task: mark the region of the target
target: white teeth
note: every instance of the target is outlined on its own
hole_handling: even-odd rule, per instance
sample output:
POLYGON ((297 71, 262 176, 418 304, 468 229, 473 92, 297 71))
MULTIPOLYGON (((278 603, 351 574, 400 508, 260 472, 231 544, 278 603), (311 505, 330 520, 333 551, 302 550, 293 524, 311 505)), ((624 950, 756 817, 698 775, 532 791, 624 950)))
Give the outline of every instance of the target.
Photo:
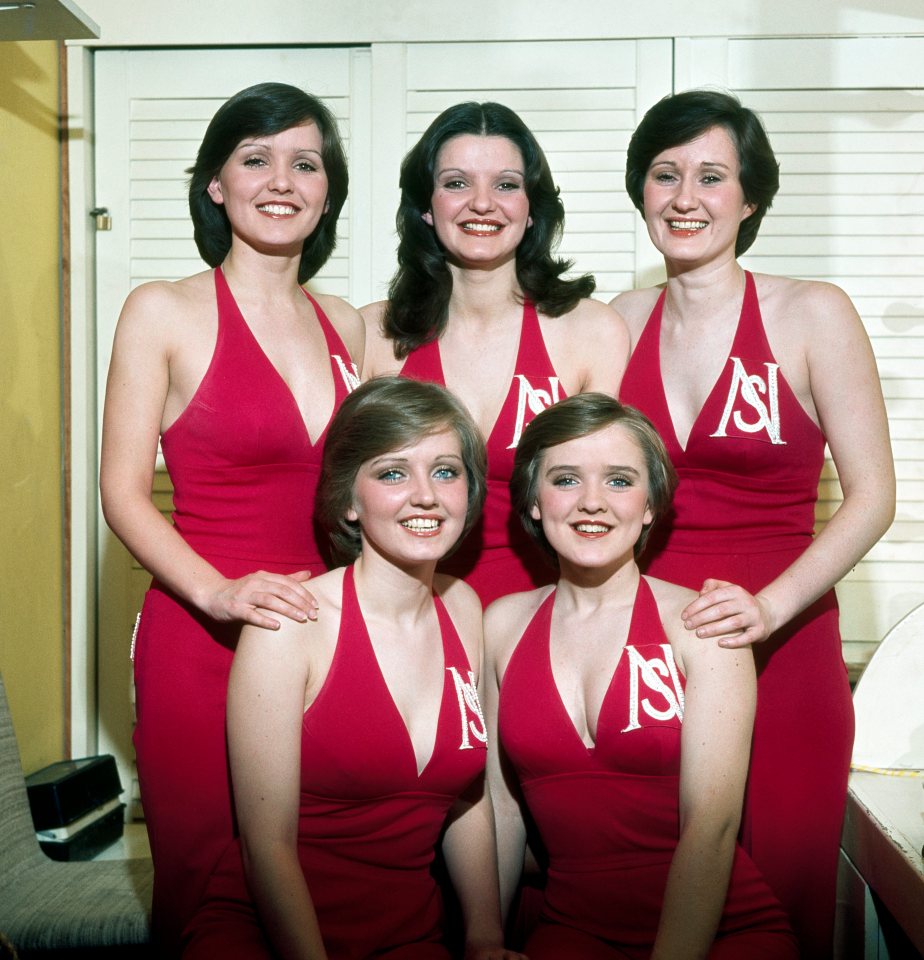
POLYGON ((671 229, 680 230, 684 230, 703 229, 707 227, 708 223, 704 221, 669 221, 669 225, 671 229))
POLYGON ((576 530, 583 533, 604 533, 610 529, 607 525, 591 523, 579 523, 574 525, 576 530))
POLYGON ((439 521, 435 519, 425 518, 413 518, 402 521, 402 525, 413 531, 431 531, 439 528, 439 521))
POLYGON ((475 233, 482 233, 486 234, 498 232, 501 228, 500 225, 480 223, 475 223, 467 222, 462 225, 464 230, 475 233))
POLYGON ((260 211, 269 213, 275 215, 287 216, 296 214, 296 210, 292 207, 288 205, 276 204, 265 204, 258 207, 260 211))

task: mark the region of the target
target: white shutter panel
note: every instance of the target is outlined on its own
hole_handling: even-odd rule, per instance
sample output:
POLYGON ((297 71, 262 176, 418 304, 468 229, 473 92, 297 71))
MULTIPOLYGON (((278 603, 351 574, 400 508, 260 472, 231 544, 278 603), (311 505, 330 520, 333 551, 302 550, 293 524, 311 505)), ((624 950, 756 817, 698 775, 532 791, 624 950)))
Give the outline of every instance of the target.
MULTIPOLYGON (((762 116, 781 166, 781 190, 745 263, 755 270, 834 282, 846 290, 863 318, 876 354, 891 425, 898 481, 897 520, 885 537, 837 588, 842 610, 841 624, 848 661, 865 662, 889 628, 924 600, 924 432, 920 410, 924 393, 924 147, 924 38, 820 38, 795 40, 727 40, 724 58, 713 56, 710 76, 698 71, 703 59, 702 41, 685 41, 677 72, 692 85, 722 82, 762 116), (728 65, 725 76, 715 75, 716 60, 728 65)), ((821 483, 818 522, 823 525, 841 499, 832 464, 828 463, 821 483)))

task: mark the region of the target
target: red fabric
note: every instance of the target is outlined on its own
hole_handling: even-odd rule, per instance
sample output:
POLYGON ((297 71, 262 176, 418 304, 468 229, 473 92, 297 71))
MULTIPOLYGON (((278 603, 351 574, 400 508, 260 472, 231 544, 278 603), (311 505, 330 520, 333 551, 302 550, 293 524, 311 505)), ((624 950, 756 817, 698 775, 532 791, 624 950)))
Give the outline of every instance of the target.
MULTIPOLYGON (((218 334, 212 361, 191 403, 162 437, 163 452, 175 490, 175 526, 192 548, 228 577, 239 577, 259 569, 288 574, 304 568, 320 574, 325 568, 312 526, 312 509, 320 465, 323 436, 312 446, 292 394, 249 330, 219 269, 214 272, 218 315, 218 334)), ((135 646, 135 677, 138 721, 134 737, 143 802, 155 866, 154 931, 164 954, 176 949, 182 928, 200 898, 206 879, 233 834, 231 800, 224 731, 227 678, 240 625, 218 625, 154 582, 145 598, 135 646)), ((328 344, 337 408, 349 390, 339 362, 350 363, 345 347, 319 305, 309 296, 328 344)))
MULTIPOLYGON (((444 688, 433 755, 419 777, 411 742, 379 669, 357 599, 350 566, 344 573, 342 621, 335 655, 321 692, 306 712, 303 724, 299 856, 317 914, 327 953, 334 960, 359 960, 370 956, 449 957, 439 942, 442 935, 441 897, 430 869, 441 829, 453 801, 483 771, 486 755, 483 720, 459 695, 452 670, 470 683, 470 664, 450 618, 438 597, 435 601, 443 640, 444 688)), ((247 894, 238 846, 229 847, 209 885, 205 902, 191 925, 186 958, 239 957, 243 959, 272 956, 255 931, 259 924, 247 894)))
MULTIPOLYGON (((679 446, 667 405, 660 371, 661 296, 635 349, 622 384, 621 399, 645 411, 661 433, 680 478, 672 515, 654 530, 642 563, 646 573, 699 590, 707 577, 732 581, 756 594, 785 569, 812 543, 814 507, 826 441, 799 403, 780 371, 776 369, 776 416, 772 404, 773 357, 765 335, 753 277, 748 273, 741 317, 727 363, 694 424, 685 450, 679 446), (752 379, 753 394, 742 388, 741 370, 752 379)), ((789 913, 805 958, 831 956, 837 862, 854 728, 852 702, 841 647, 836 599, 833 590, 754 651, 758 669, 758 705, 741 841, 789 913)))
MULTIPOLYGON (((488 462, 487 496, 482 517, 456 552, 440 569, 465 580, 477 591, 484 605, 505 594, 531 589, 554 581, 556 573, 524 530, 518 517, 512 514, 509 485, 516 445, 524 427, 545 407, 566 396, 546 350, 535 307, 525 302, 517 357, 508 393, 486 443, 488 462)), ((431 381, 446 386, 438 341, 432 341, 408 355, 400 375, 413 379, 431 381)))
MULTIPOLYGON (((679 833, 679 779, 684 679, 676 668, 649 585, 641 578, 627 640, 600 710, 595 747, 588 748, 579 736, 555 686, 549 651, 550 629, 555 592, 548 597, 529 624, 509 662, 500 690, 499 734, 550 858, 541 921, 524 948, 528 957, 551 956, 563 959, 598 955, 585 947, 589 937, 631 958, 648 957, 656 935, 668 873, 679 833)), ((767 952, 736 955, 795 958, 795 946, 781 907, 745 852, 737 847, 717 941, 730 947, 741 937, 767 952)))

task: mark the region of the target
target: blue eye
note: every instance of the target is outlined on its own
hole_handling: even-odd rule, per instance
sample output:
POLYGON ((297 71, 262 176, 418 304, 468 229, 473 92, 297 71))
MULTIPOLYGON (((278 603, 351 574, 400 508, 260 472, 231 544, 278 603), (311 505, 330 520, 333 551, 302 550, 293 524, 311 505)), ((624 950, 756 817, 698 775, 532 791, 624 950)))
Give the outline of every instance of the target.
POLYGON ((251 167, 256 167, 265 165, 265 159, 259 156, 249 156, 244 161, 244 166, 251 167))
POLYGON ((396 468, 390 468, 379 473, 377 479, 386 483, 395 483, 402 479, 404 475, 401 471, 396 468))
POLYGON ((578 480, 574 477, 569 475, 563 475, 555 478, 552 482, 554 486, 561 487, 569 487, 577 484, 578 480))
POLYGON ((459 477, 459 472, 454 468, 448 466, 444 466, 436 469, 433 474, 436 479, 443 480, 452 480, 459 477))

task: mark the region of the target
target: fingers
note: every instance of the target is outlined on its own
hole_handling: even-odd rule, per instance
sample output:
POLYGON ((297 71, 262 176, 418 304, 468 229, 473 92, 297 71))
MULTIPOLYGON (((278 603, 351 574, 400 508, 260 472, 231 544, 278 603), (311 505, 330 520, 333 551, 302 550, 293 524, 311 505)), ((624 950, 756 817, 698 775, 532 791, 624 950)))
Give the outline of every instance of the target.
POLYGON ((681 614, 685 628, 695 632, 697 636, 704 639, 721 638, 720 645, 730 647, 746 646, 766 639, 770 632, 766 613, 757 599, 742 587, 724 581, 706 580, 699 596, 687 606, 681 614))
POLYGON ((278 614, 300 623, 317 617, 318 605, 315 597, 302 584, 310 575, 306 570, 295 576, 258 571, 237 580, 226 580, 223 587, 214 594, 208 606, 208 612, 214 619, 222 621, 240 621, 278 630, 279 622, 266 614, 278 614))

